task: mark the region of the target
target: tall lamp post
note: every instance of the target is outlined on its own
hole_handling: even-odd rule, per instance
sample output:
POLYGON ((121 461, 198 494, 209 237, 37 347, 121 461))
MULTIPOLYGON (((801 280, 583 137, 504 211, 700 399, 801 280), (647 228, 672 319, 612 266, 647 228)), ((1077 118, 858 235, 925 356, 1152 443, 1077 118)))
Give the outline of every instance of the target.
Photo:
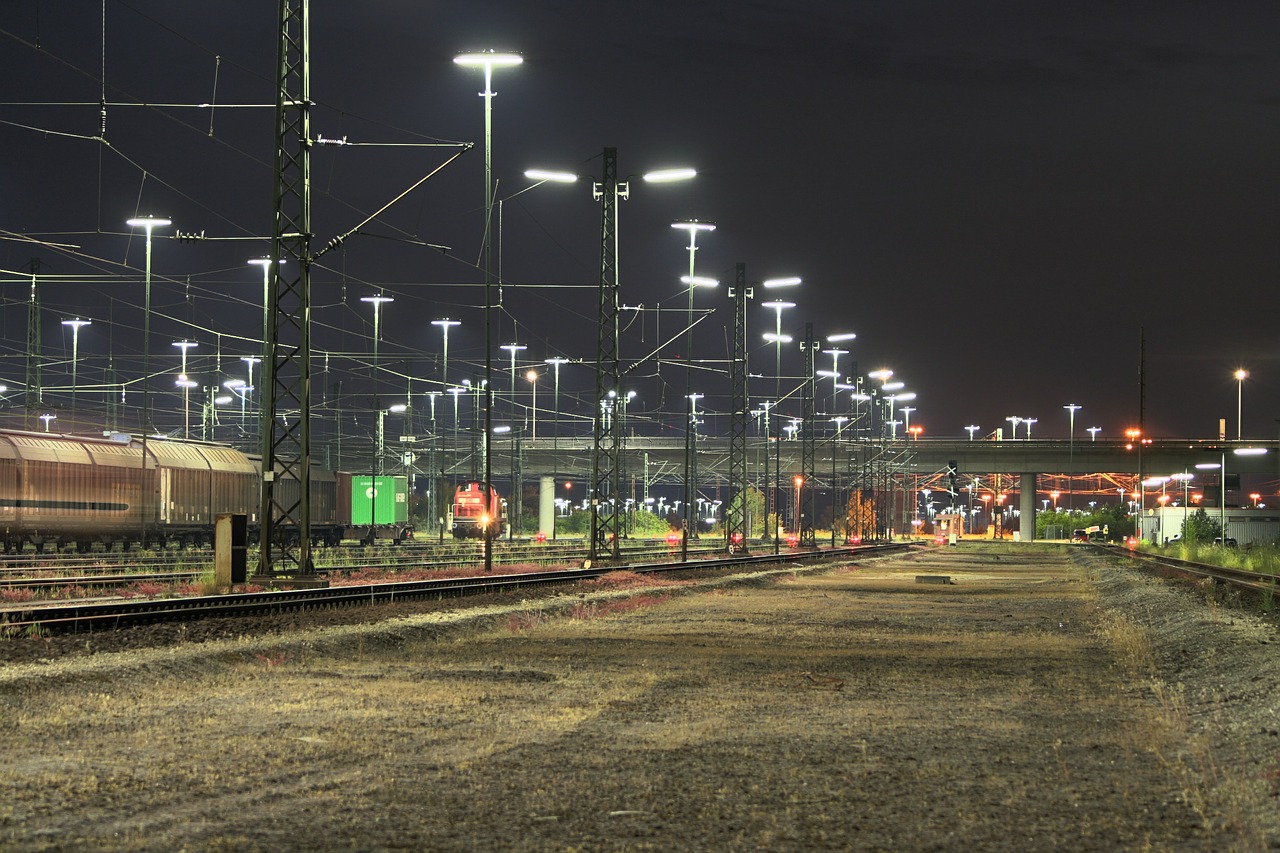
MULTIPOLYGON (((491 234, 494 197, 494 186, 492 178, 492 99, 495 94, 492 90, 492 76, 494 68, 509 68, 520 64, 523 60, 518 54, 489 51, 461 54, 453 59, 460 66, 470 68, 482 68, 484 73, 484 91, 479 94, 484 99, 485 175, 485 199, 482 250, 484 272, 485 320, 484 415, 483 444, 484 472, 483 493, 488 504, 492 490, 491 445, 493 384, 492 379, 492 269, 491 234)), ((492 572, 492 535, 484 535, 484 572, 492 572)))
POLYGON ((510 353, 510 383, 509 385, 512 414, 514 418, 516 404, 515 400, 516 382, 516 363, 517 353, 527 349, 527 345, 524 345, 513 342, 513 343, 499 346, 510 353))
MULTIPOLYGON (((593 198, 601 203, 599 314, 597 326, 596 397, 594 402, 591 492, 588 496, 591 518, 591 531, 588 542, 588 560, 596 561, 601 545, 610 547, 612 558, 619 558, 617 495, 620 491, 619 475, 620 449, 615 429, 601 416, 609 403, 608 393, 619 385, 619 347, 618 202, 629 198, 630 178, 619 180, 617 166, 617 148, 607 147, 603 150, 601 179, 593 182, 593 198), (611 493, 614 511, 605 520, 600 513, 602 503, 607 503, 611 493)), ((641 177, 647 183, 669 183, 696 178, 696 169, 680 167, 663 169, 644 173, 641 177)), ((546 176, 558 174, 531 169, 525 176, 546 176)), ((565 173, 558 173, 567 181, 573 177, 565 173)), ((545 180, 556 180, 560 178, 541 177, 545 180)))
POLYGON ((1068 493, 1067 510, 1071 511, 1073 502, 1074 472, 1074 420, 1076 411, 1080 410, 1082 407, 1073 403, 1062 406, 1069 414, 1069 450, 1068 483, 1068 493))
POLYGON ((91 325, 91 321, 78 318, 68 320, 64 320, 60 323, 72 330, 72 399, 71 412, 72 428, 74 429, 76 410, 78 379, 77 375, 78 369, 78 337, 81 328, 91 325))
MULTIPOLYGON (((760 303, 762 307, 772 309, 775 314, 775 332, 765 333, 763 337, 768 342, 775 343, 775 385, 774 408, 781 404, 781 348, 784 343, 790 343, 793 338, 789 335, 783 335, 781 331, 781 315, 784 310, 795 307, 797 303, 776 299, 760 303)), ((769 485, 770 493, 770 500, 766 502, 766 517, 768 517, 771 503, 775 516, 774 531, 775 554, 779 551, 780 543, 778 530, 781 514, 779 504, 779 484, 781 475, 779 466, 775 466, 774 474, 775 482, 769 485)), ((774 422, 778 424, 778 434, 774 440, 779 443, 775 447, 776 462, 780 463, 781 421, 777 419, 781 412, 774 412, 775 417, 774 422)))
POLYGON ((385 409, 379 408, 377 412, 376 435, 376 445, 371 474, 371 483, 369 492, 370 502, 370 526, 371 530, 369 544, 373 544, 376 535, 371 531, 376 527, 378 520, 376 512, 377 508, 377 497, 379 489, 379 480, 383 458, 385 453, 385 426, 384 421, 386 413, 402 413, 408 408, 406 404, 395 404, 385 409))
POLYGON ((531 432, 530 436, 531 440, 536 440, 537 394, 537 379, 540 377, 536 370, 531 369, 526 372, 525 377, 530 384, 532 393, 531 404, 531 432))
POLYGON ((1249 375, 1247 370, 1241 369, 1237 369, 1233 375, 1237 382, 1238 389, 1237 402, 1237 440, 1241 439, 1242 435, 1242 388, 1243 382, 1249 375))
POLYGON ((697 433, 695 404, 691 395, 691 375, 693 360, 694 293, 698 286, 714 287, 719 283, 713 279, 696 276, 697 236, 701 233, 715 231, 715 224, 696 220, 673 222, 671 228, 688 232, 688 274, 680 279, 687 287, 687 311, 683 359, 685 363, 685 397, 691 401, 690 414, 686 422, 685 438, 684 499, 684 525, 686 533, 683 539, 698 538, 698 518, 696 508, 696 437, 697 433))
MULTIPOLYGON (((241 429, 242 437, 245 432, 245 413, 247 397, 251 396, 255 389, 253 377, 254 365, 260 363, 262 359, 256 356, 245 356, 240 359, 246 364, 247 378, 244 387, 241 392, 241 429)), ((260 437, 255 433, 254 439, 260 437)))
MULTIPOLYGON (((271 284, 270 271, 271 257, 260 257, 248 260, 249 265, 261 266, 263 277, 263 298, 262 305, 264 350, 266 340, 269 334, 269 320, 268 316, 271 284)), ((282 264, 286 262, 285 258, 280 258, 277 263, 282 264)), ((251 378, 249 384, 253 384, 251 378)))
POLYGON ((441 380, 441 388, 448 388, 448 375, 447 375, 449 356, 449 328, 461 325, 461 321, 447 318, 432 320, 431 324, 441 328, 443 339, 441 380))
POLYGON ((187 358, 189 350, 198 346, 198 343, 188 340, 172 342, 173 346, 180 349, 181 355, 180 377, 176 384, 183 389, 184 431, 183 436, 185 440, 190 440, 189 421, 189 395, 191 387, 198 387, 198 383, 189 379, 187 369, 187 358))
MULTIPOLYGON (((832 497, 832 520, 831 547, 836 548, 836 527, 839 490, 837 486, 837 479, 836 452, 839 445, 840 431, 849 418, 844 416, 834 416, 829 419, 836 425, 832 443, 832 477, 831 481, 832 497)), ((848 534, 846 530, 846 539, 848 534)))
POLYGON ((551 357, 543 361, 553 367, 553 413, 554 417, 553 438, 553 449, 558 450, 558 438, 560 430, 559 393, 559 374, 561 365, 569 362, 569 359, 561 357, 551 357))
MULTIPOLYGON (((129 227, 144 227, 146 238, 144 285, 144 303, 142 413, 141 418, 142 434, 141 445, 143 478, 145 483, 145 473, 148 455, 147 438, 150 429, 149 417, 150 352, 151 284, 153 230, 158 227, 166 227, 172 223, 170 219, 151 217, 140 217, 127 220, 129 227)), ((147 545, 147 530, 149 497, 147 488, 144 484, 141 488, 141 519, 140 546, 145 549, 147 545)))

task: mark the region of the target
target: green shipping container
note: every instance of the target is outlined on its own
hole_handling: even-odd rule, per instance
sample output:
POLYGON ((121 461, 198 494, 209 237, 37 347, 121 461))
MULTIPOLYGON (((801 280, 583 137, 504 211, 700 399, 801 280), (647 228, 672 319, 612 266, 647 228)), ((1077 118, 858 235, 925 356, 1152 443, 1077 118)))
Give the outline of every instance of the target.
POLYGON ((352 476, 352 526, 361 526, 370 524, 385 525, 408 522, 408 495, 407 478, 403 476, 380 476, 375 479, 370 476, 352 476))

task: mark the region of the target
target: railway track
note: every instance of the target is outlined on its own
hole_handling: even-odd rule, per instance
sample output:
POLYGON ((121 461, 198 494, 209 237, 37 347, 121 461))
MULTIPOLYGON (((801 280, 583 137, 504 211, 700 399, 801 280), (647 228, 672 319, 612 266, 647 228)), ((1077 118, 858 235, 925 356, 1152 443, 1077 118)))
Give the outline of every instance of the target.
MULTIPOLYGON (((25 565, 0 567, 0 589, 55 590, 67 587, 103 588, 128 586, 139 583, 178 583, 195 581, 213 568, 213 552, 205 550, 106 561, 66 554, 66 559, 50 559, 49 555, 40 555, 38 560, 25 561, 25 565), (190 568, 170 568, 184 564, 190 568)), ((317 566, 317 573, 323 575, 345 574, 368 569, 397 571, 411 568, 426 571, 440 571, 473 565, 483 560, 482 551, 471 548, 445 547, 394 547, 335 549, 326 554, 329 564, 317 566)), ((569 564, 584 558, 584 545, 578 544, 553 545, 526 543, 494 550, 494 565, 506 566, 526 564, 546 566, 569 564)), ((672 549, 670 545, 642 542, 622 548, 623 557, 630 561, 663 559, 670 556, 672 549)), ((691 545, 688 550, 696 560, 722 552, 724 546, 716 540, 707 544, 691 545)))
POLYGON ((84 632, 110 630, 144 624, 205 618, 242 617, 302 609, 384 603, 415 597, 459 597, 497 591, 577 582, 621 570, 653 574, 712 568, 726 568, 901 552, 910 547, 905 542, 883 545, 864 545, 813 551, 789 551, 778 555, 738 556, 687 562, 637 563, 599 567, 419 581, 389 582, 304 590, 289 590, 149 600, 117 600, 75 604, 22 606, 0 613, 0 633, 16 636, 35 630, 48 633, 84 632))
POLYGON ((1193 579, 1209 579, 1242 591, 1269 596, 1280 592, 1276 577, 1251 571, 1189 561, 1139 551, 1125 547, 1099 543, 1092 543, 1094 547, 1109 553, 1126 556, 1136 565, 1144 570, 1166 576, 1177 576, 1193 579))

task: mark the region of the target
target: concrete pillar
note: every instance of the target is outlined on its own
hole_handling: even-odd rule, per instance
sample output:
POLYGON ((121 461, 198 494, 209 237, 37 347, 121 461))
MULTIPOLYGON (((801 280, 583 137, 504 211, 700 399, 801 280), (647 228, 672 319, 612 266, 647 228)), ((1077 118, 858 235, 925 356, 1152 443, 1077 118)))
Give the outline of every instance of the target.
POLYGON ((555 478, 551 476, 540 476, 539 481, 539 515, 538 532, 546 534, 549 539, 553 536, 555 514, 556 510, 554 501, 555 497, 555 478))
POLYGON ((1037 473, 1021 473, 1020 478, 1020 498, 1019 502, 1020 516, 1019 532, 1021 541, 1026 542, 1034 541, 1036 528, 1036 489, 1037 473))

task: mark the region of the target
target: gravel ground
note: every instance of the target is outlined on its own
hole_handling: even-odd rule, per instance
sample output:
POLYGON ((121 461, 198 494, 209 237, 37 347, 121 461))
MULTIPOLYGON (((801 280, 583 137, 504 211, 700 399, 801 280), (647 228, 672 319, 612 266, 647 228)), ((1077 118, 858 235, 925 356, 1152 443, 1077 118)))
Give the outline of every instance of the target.
POLYGON ((1083 549, 967 545, 817 572, 794 570, 656 588, 586 589, 534 600, 497 597, 457 610, 455 602, 142 631, 0 644, 0 849, 28 850, 508 849, 513 850, 1265 850, 1280 845, 1275 799, 1280 779, 1279 671, 1273 626, 1187 590, 1144 578, 1083 549), (917 583, 917 575, 949 575, 951 585, 917 583))

